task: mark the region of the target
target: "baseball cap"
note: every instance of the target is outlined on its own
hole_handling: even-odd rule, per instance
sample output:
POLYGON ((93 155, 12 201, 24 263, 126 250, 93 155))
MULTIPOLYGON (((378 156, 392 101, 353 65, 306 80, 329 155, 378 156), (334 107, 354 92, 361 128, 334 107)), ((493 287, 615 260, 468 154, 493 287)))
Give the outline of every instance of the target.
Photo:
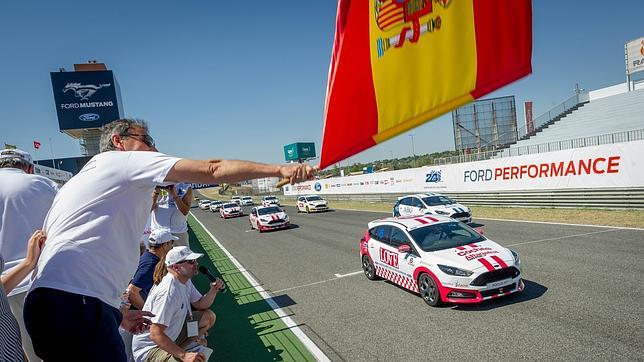
POLYGON ((179 238, 175 236, 171 233, 170 229, 164 228, 158 228, 153 230, 152 231, 148 239, 149 245, 159 245, 163 244, 172 240, 178 240, 179 238))
POLYGON ((31 155, 29 153, 19 149, 14 149, 7 148, 0 150, 0 159, 11 159, 16 158, 26 163, 32 164, 33 163, 31 155))
POLYGON ((200 258, 204 254, 196 253, 191 250, 186 246, 175 246, 168 252, 166 256, 165 265, 168 266, 184 261, 190 260, 194 260, 200 258))

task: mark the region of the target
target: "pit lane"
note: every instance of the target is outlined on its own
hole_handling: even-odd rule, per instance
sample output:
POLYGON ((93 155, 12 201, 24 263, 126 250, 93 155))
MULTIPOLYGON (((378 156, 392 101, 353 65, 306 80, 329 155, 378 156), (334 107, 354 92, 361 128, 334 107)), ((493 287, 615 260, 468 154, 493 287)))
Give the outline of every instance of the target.
POLYGON ((524 293, 472 306, 429 307, 416 295, 384 281, 370 282, 360 272, 358 240, 364 233, 367 222, 386 214, 380 213, 338 210, 316 214, 298 214, 293 206, 285 208, 294 226, 290 229, 259 234, 250 228, 247 215, 251 208, 246 207, 244 217, 222 220, 217 214, 193 208, 193 213, 262 285, 315 343, 333 360, 444 360, 457 358, 506 360, 515 359, 619 359, 642 360, 644 306, 641 276, 644 271, 644 231, 597 227, 476 220, 486 226, 486 235, 491 239, 518 252, 522 260, 527 288, 524 293))

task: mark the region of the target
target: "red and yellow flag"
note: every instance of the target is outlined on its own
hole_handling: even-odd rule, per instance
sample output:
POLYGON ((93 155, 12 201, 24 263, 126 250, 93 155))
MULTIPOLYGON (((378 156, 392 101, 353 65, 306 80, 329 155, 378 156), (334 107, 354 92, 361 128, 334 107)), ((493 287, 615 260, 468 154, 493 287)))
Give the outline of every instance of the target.
POLYGON ((324 168, 406 131, 531 73, 532 31, 531 0, 339 0, 334 44, 328 80, 322 150, 320 167, 324 168))

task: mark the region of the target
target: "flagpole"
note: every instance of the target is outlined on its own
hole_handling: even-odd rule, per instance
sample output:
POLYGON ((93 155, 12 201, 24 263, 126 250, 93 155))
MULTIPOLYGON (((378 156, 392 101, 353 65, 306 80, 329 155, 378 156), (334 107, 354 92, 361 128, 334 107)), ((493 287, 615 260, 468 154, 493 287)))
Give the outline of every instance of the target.
POLYGON ((50 153, 51 153, 52 161, 53 165, 55 169, 57 168, 56 165, 56 161, 54 157, 52 141, 51 137, 49 137, 50 153))

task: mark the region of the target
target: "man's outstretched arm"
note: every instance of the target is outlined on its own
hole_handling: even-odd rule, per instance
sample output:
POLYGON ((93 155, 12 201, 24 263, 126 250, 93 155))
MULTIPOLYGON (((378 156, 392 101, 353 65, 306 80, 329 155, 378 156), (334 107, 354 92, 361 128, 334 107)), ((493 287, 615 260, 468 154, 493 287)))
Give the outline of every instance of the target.
POLYGON ((280 165, 259 163, 250 161, 232 160, 194 160, 182 159, 175 164, 166 176, 164 181, 169 182, 219 183, 234 183, 245 180, 267 177, 273 177, 288 178, 291 184, 312 179, 315 172, 314 168, 306 164, 296 164, 280 165))

